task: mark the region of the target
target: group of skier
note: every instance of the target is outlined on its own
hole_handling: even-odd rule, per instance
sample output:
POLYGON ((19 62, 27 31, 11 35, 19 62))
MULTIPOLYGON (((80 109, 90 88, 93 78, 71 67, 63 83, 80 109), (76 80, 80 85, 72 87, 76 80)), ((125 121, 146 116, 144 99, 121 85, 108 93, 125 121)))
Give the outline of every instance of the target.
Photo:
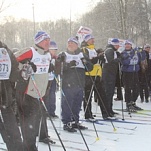
POLYGON ((36 144, 36 138, 38 137, 40 142, 49 143, 55 143, 50 138, 48 134, 47 121, 47 117, 54 118, 59 117, 55 114, 56 104, 56 98, 55 94, 56 90, 56 85, 60 85, 61 97, 61 118, 64 130, 70 132, 77 132, 76 128, 82 130, 89 128, 80 124, 80 113, 83 103, 84 116, 87 121, 94 122, 95 118, 92 112, 92 98, 94 93, 102 114, 102 118, 105 120, 110 120, 114 118, 116 113, 113 109, 113 98, 115 90, 117 78, 117 74, 119 75, 120 87, 123 87, 125 93, 123 97, 126 103, 127 112, 135 112, 142 109, 135 104, 140 93, 141 101, 144 102, 144 98, 143 94, 145 94, 145 102, 148 102, 149 93, 149 89, 151 89, 151 64, 150 45, 144 45, 144 49, 138 47, 134 49, 132 41, 126 40, 124 42, 124 50, 119 52, 120 43, 119 39, 113 38, 110 43, 106 47, 104 51, 95 48, 95 39, 91 32, 83 34, 82 40, 78 34, 74 37, 70 37, 67 41, 67 50, 63 51, 56 55, 56 51, 58 48, 55 42, 51 40, 49 34, 43 31, 38 31, 34 38, 35 46, 31 47, 19 52, 14 55, 10 49, 0 41, 0 91, 1 101, 0 108, 1 112, 0 125, 0 132, 5 143, 9 151, 38 151, 36 144), (21 130, 20 132, 13 109, 14 99, 14 88, 15 90, 15 100, 17 104, 17 113, 21 130), (58 74, 60 78, 60 82, 58 79, 58 74))

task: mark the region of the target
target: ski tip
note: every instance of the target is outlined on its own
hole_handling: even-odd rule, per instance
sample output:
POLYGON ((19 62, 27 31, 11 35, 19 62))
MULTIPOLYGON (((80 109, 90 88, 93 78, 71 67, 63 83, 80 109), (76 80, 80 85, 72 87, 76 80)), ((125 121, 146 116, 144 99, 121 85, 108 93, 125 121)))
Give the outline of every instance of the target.
POLYGON ((98 138, 97 136, 96 141, 100 140, 99 136, 98 138))
POLYGON ((115 132, 118 130, 115 128, 112 130, 115 132))

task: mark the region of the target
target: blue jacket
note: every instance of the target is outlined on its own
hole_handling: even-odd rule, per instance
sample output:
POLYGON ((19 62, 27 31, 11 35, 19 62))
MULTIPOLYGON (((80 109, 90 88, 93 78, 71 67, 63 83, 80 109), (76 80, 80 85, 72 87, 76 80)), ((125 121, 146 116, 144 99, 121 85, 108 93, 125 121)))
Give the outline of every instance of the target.
POLYGON ((143 58, 141 52, 137 50, 132 49, 130 50, 124 50, 121 54, 121 63, 122 65, 121 70, 124 72, 138 72, 140 69, 140 65, 141 61, 145 60, 144 59, 144 56, 143 58))

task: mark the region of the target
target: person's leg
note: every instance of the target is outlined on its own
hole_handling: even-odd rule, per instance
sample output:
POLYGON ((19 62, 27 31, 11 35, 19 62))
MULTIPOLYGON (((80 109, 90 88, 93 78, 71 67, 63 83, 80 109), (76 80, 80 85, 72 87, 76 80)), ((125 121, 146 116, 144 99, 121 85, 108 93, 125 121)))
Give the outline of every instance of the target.
POLYGON ((25 150, 30 151, 37 151, 36 144, 36 139, 38 132, 36 131, 38 131, 37 120, 37 113, 39 113, 40 112, 38 102, 38 100, 36 100, 31 97, 27 95, 25 95, 23 100, 22 101, 20 105, 21 105, 20 108, 21 109, 20 112, 20 120, 21 128, 25 150))
POLYGON ((72 126, 72 119, 73 115, 71 114, 73 114, 72 109, 74 98, 73 99, 74 95, 74 89, 72 88, 63 88, 63 91, 64 95, 62 95, 61 106, 62 111, 61 116, 62 114, 62 119, 63 125, 64 123, 63 129, 69 132, 76 132, 76 131, 72 126))
POLYGON ((115 80, 112 76, 108 79, 106 80, 108 81, 104 81, 105 85, 106 100, 108 101, 108 106, 110 114, 114 114, 113 111, 112 107, 113 105, 113 98, 115 87, 115 81, 113 80, 115 80))
POLYGON ((144 102, 144 94, 143 89, 144 91, 143 84, 140 83, 140 94, 141 102, 144 102))
POLYGON ((94 78, 89 76, 86 76, 85 89, 84 93, 85 91, 83 106, 84 107, 85 119, 93 118, 91 108, 93 107, 91 106, 92 100, 92 94, 94 87, 93 82, 94 78))
POLYGON ((56 115, 55 116, 56 104, 56 80, 53 80, 51 84, 50 91, 50 96, 49 100, 50 98, 49 102, 50 100, 49 105, 49 110, 50 116, 55 117, 56 115))
POLYGON ((149 90, 147 82, 144 86, 145 96, 145 102, 148 103, 149 102, 148 97, 149 99, 149 90))
POLYGON ((13 111, 12 104, 13 106, 12 89, 10 81, 9 81, 6 80, 1 82, 0 90, 1 102, 1 112, 3 120, 3 124, 6 132, 8 136, 10 139, 9 143, 9 147, 10 147, 12 151, 18 151, 23 150, 23 143, 21 138, 21 134, 17 123, 15 115, 13 111))
POLYGON ((82 104, 83 99, 84 89, 80 88, 75 88, 74 92, 75 92, 74 96, 74 100, 72 108, 73 113, 74 117, 71 119, 73 119, 72 123, 72 127, 75 128, 82 129, 80 130, 88 129, 88 128, 80 124, 79 121, 80 116, 79 116, 82 104))

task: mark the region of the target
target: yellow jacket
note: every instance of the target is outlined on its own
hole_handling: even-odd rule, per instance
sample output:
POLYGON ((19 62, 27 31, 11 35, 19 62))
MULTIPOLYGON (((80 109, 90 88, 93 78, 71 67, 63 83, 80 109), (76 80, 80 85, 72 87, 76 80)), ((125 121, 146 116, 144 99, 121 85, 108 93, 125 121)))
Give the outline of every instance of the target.
MULTIPOLYGON (((102 68, 100 64, 98 63, 93 65, 93 70, 89 72, 84 73, 89 76, 100 76, 101 78, 102 74, 102 68)), ((95 45, 90 45, 85 48, 89 51, 89 53, 90 55, 90 51, 95 51, 94 46, 95 45)), ((84 51, 84 50, 83 49, 83 51, 84 51)))

